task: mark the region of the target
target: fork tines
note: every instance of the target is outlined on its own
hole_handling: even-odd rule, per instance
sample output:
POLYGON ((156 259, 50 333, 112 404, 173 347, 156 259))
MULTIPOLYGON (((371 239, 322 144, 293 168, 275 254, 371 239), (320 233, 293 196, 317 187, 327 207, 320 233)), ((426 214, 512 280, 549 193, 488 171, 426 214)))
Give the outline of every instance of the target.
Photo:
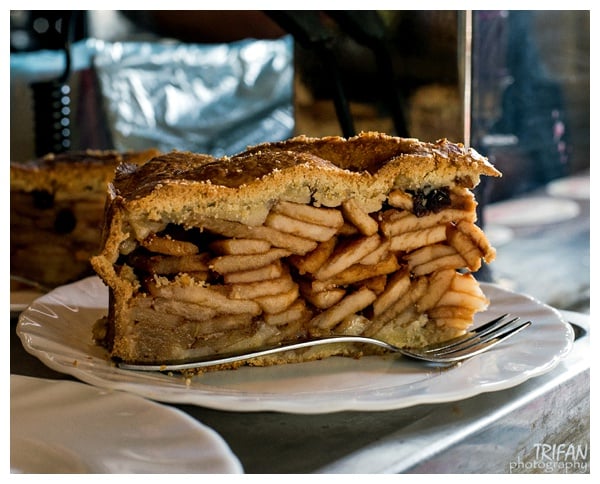
POLYGON ((493 344, 496 344, 527 327, 532 323, 528 321, 518 324, 522 319, 508 314, 504 314, 476 328, 472 331, 464 335, 439 344, 432 345, 420 351, 426 354, 434 354, 438 356, 463 353, 475 351, 479 352, 493 344))

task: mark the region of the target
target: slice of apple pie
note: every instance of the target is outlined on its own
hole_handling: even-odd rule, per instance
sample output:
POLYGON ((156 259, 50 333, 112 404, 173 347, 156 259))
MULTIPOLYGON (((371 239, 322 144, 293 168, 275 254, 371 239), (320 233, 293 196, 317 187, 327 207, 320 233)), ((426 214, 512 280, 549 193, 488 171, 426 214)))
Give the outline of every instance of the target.
MULTIPOLYGON (((476 221, 476 202, 471 191, 480 181, 480 175, 500 176, 499 172, 475 151, 442 139, 434 144, 365 132, 350 139, 297 137, 287 141, 256 146, 234 157, 219 158, 177 151, 157 157, 142 166, 122 165, 109 188, 104 249, 91 260, 94 268, 108 286, 110 295, 108 315, 96 329, 96 337, 104 342, 114 359, 130 363, 167 363, 246 350, 323 335, 344 334, 372 336, 400 346, 419 347, 465 333, 476 314, 489 304, 472 274, 496 255, 476 221)), ((357 356, 382 350, 342 343, 287 352, 246 362, 257 366, 313 360, 335 355, 357 356)))

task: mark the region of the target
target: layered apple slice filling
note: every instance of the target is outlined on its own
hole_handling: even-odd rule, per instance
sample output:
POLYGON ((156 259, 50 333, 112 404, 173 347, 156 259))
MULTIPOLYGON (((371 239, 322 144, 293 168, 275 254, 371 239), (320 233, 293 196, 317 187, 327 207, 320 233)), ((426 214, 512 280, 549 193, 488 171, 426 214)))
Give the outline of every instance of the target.
POLYGON ((351 197, 336 207, 326 207, 281 200, 273 204, 261 226, 207 217, 185 226, 170 224, 134 243, 124 243, 116 267, 119 276, 133 281, 137 289, 128 305, 133 323, 131 338, 136 341, 139 359, 153 361, 154 355, 167 353, 178 359, 232 352, 331 334, 347 334, 373 336, 401 346, 420 346, 461 334, 472 324, 474 313, 485 309, 488 302, 471 272, 479 270, 482 260, 491 261, 496 253, 475 223, 476 203, 469 189, 458 187, 412 192, 397 189, 389 193, 381 210, 369 214, 351 197), (173 346, 165 352, 164 344, 173 346))

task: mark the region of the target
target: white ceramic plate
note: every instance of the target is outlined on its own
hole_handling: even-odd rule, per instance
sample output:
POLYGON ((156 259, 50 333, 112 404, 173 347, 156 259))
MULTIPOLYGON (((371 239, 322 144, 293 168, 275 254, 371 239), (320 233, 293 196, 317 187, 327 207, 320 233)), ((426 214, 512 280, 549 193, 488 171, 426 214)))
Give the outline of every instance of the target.
POLYGON ((590 200, 590 177, 585 175, 575 176, 557 179, 549 183, 546 188, 548 194, 557 197, 563 197, 575 199, 586 200, 590 200))
POLYGON ((11 375, 11 472, 16 473, 242 473, 241 463, 220 436, 183 412, 125 392, 102 389, 78 382, 51 380, 11 375))
POLYGON ((504 225, 516 227, 525 227, 529 226, 556 223, 574 218, 578 216, 580 212, 580 208, 576 201, 566 199, 562 199, 540 196, 525 198, 507 200, 491 204, 485 207, 485 217, 486 223, 493 225, 504 225))
POLYGON ((535 322, 532 326, 491 351, 449 369, 434 368, 396 357, 364 357, 358 360, 338 356, 319 361, 262 368, 244 367, 234 371, 211 372, 198 376, 187 382, 179 375, 130 371, 115 367, 109 360, 106 352, 92 341, 92 326, 97 319, 105 315, 108 297, 107 290, 98 278, 91 277, 70 285, 61 287, 41 297, 22 313, 17 330, 26 350, 37 357, 49 367, 100 387, 125 390, 160 401, 193 404, 222 410, 243 411, 280 411, 294 413, 322 413, 347 410, 371 411, 396 409, 424 403, 447 402, 470 397, 481 393, 509 388, 550 370, 571 350, 574 337, 571 327, 564 322, 557 311, 529 297, 511 292, 494 285, 481 284, 491 303, 488 311, 479 314, 476 323, 510 312, 535 322))

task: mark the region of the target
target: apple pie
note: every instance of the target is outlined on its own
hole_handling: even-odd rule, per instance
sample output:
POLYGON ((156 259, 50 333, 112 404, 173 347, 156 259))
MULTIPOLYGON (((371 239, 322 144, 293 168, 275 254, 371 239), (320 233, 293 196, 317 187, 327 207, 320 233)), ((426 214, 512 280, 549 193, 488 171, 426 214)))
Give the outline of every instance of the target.
MULTIPOLYGON (((235 156, 222 158, 177 151, 161 155, 141 166, 121 165, 109 190, 103 250, 92 259, 92 265, 109 288, 108 316, 95 327, 95 337, 107 347, 115 360, 130 363, 176 363, 328 335, 366 335, 403 347, 419 347, 463 334, 472 324, 474 314, 489 304, 472 273, 495 258, 495 251, 476 222, 476 202, 471 189, 479 183, 481 175, 500 176, 499 172, 477 152, 446 140, 429 143, 369 132, 347 139, 338 137, 310 138, 301 136, 282 142, 257 145, 235 156)), ((246 364, 262 366, 319 359, 335 355, 356 357, 383 351, 354 344, 342 343, 297 350, 250 360, 246 364)))
POLYGON ((53 287, 77 280, 84 276, 94 274, 88 259, 101 247, 107 185, 113 178, 116 166, 122 162, 140 164, 159 154, 159 150, 151 150, 122 153, 111 150, 89 150, 47 155, 38 159, 22 162, 12 161, 10 167, 10 184, 11 274, 49 287, 53 287))

